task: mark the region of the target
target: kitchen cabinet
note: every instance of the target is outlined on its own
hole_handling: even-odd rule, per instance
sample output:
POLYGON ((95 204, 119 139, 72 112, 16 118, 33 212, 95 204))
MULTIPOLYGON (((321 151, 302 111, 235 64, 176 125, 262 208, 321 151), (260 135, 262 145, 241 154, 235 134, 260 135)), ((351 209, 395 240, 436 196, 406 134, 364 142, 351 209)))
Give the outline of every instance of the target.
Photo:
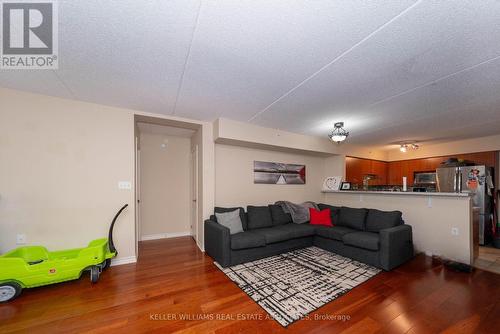
POLYGON ((362 185, 364 175, 369 174, 377 175, 377 179, 370 181, 369 185, 402 185, 402 177, 406 175, 408 187, 412 185, 414 181, 414 172, 433 172, 439 167, 442 162, 450 158, 457 158, 475 162, 478 165, 485 165, 489 167, 494 167, 496 152, 493 151, 489 152, 482 152, 445 156, 387 162, 382 161, 350 157, 346 157, 346 181, 356 184, 362 185))
POLYGON ((386 162, 376 160, 372 160, 371 163, 371 174, 377 175, 376 179, 370 181, 370 185, 386 185, 387 183, 387 175, 388 163, 386 162))
POLYGON ((402 162, 400 161, 396 161, 392 162, 388 162, 387 178, 387 184, 392 185, 397 185, 402 183, 402 162))
POLYGON ((362 185, 364 176, 370 174, 376 175, 378 177, 376 179, 370 180, 369 185, 383 185, 387 183, 387 162, 375 160, 366 159, 351 157, 346 157, 346 181, 350 182, 354 184, 362 185))

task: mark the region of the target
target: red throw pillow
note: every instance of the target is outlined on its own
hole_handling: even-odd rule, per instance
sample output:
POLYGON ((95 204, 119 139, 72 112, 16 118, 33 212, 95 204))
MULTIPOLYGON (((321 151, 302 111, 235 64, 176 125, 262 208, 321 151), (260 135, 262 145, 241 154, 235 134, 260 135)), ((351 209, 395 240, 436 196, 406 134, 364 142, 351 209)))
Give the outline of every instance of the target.
POLYGON ((313 208, 309 208, 310 218, 310 224, 313 225, 323 225, 332 227, 333 225, 331 219, 331 212, 329 208, 319 211, 313 208))

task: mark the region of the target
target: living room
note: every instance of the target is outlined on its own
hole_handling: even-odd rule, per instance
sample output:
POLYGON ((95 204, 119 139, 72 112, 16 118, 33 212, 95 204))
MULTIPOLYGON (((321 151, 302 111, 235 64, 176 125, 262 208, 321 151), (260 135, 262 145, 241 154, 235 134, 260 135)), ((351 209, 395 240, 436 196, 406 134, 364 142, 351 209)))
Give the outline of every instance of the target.
MULTIPOLYGON (((498 22, 500 7, 497 1, 442 3, 419 1, 379 2, 238 2, 170 1, 165 3, 44 1, 52 6, 30 9, 44 17, 51 8, 52 49, 58 64, 27 68, 4 61, 0 70, 0 254, 0 332, 80 332, 97 331, 226 333, 281 332, 455 332, 495 333, 500 317, 500 228, 498 214, 500 142, 498 22)), ((28 7, 2 0, 2 13, 10 12, 9 22, 28 7)), ((2 51, 3 60, 16 45, 14 33, 2 51)), ((28 27, 41 42, 48 37, 28 27)))

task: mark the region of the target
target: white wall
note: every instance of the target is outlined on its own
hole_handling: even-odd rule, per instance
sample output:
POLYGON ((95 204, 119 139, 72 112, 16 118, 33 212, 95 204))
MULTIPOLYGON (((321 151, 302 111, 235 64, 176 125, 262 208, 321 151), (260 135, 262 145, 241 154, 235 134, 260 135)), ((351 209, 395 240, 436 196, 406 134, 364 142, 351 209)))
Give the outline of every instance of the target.
POLYGON ((215 185, 213 127, 211 123, 106 106, 0 88, 0 253, 16 247, 16 234, 23 233, 27 235, 28 244, 46 245, 51 250, 85 246, 92 239, 106 237, 109 224, 116 211, 126 202, 130 205, 120 218, 115 228, 115 243, 119 252, 118 261, 132 261, 136 254, 134 179, 135 175, 135 165, 134 122, 141 119, 151 119, 162 120, 172 126, 184 125, 200 131, 193 140, 199 147, 200 167, 199 207, 201 212, 198 222, 199 234, 198 245, 203 249, 203 221, 213 212, 215 185), (133 185, 131 190, 118 190, 118 181, 130 181, 133 185))
POLYGON ((325 193, 325 202, 332 205, 362 208, 374 208, 387 211, 398 210, 403 213, 403 218, 407 224, 411 225, 413 229, 413 239, 416 250, 441 256, 467 264, 471 264, 471 227, 471 202, 469 197, 446 197, 414 195, 376 194, 342 193, 325 193), (453 236, 450 232, 453 227, 459 228, 459 236, 453 236))
POLYGON ((302 154, 281 152, 228 145, 216 144, 215 154, 216 168, 216 198, 215 205, 220 206, 266 205, 281 200, 288 200, 293 202, 314 201, 318 202, 322 200, 321 186, 325 176, 325 157, 302 154), (253 164, 255 160, 286 163, 301 164, 306 165, 306 184, 298 185, 254 184, 253 164))
POLYGON ((86 246, 90 240, 106 237, 110 222, 116 212, 123 204, 128 203, 129 207, 120 218, 115 227, 115 243, 121 259, 135 256, 134 237, 134 190, 118 190, 118 181, 134 182, 134 127, 133 114, 120 109, 3 89, 0 89, 0 253, 16 247, 16 233, 26 234, 28 243, 43 245, 53 250, 86 246))
POLYGON ((141 216, 140 223, 142 239, 150 239, 165 236, 172 236, 190 233, 190 173, 191 165, 190 161, 191 139, 187 138, 140 132, 140 136, 141 192, 141 216))

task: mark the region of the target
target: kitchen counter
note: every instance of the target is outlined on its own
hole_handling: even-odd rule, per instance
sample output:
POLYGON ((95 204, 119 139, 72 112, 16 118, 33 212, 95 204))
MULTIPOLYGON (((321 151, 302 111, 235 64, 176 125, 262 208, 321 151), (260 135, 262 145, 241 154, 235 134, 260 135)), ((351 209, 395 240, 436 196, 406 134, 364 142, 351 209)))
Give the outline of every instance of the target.
POLYGON ((432 192, 414 192, 392 191, 374 191, 352 190, 342 190, 344 191, 336 190, 323 190, 322 193, 331 193, 354 194, 369 194, 392 195, 416 196, 427 196, 450 197, 470 197, 471 193, 466 193, 432 192))
POLYGON ((345 190, 347 191, 323 191, 323 203, 338 207, 367 208, 389 211, 397 210, 402 212, 404 221, 412 227, 414 246, 417 252, 423 252, 429 255, 436 255, 467 264, 472 263, 472 227, 473 209, 472 196, 468 193, 417 192, 379 191, 345 190))

